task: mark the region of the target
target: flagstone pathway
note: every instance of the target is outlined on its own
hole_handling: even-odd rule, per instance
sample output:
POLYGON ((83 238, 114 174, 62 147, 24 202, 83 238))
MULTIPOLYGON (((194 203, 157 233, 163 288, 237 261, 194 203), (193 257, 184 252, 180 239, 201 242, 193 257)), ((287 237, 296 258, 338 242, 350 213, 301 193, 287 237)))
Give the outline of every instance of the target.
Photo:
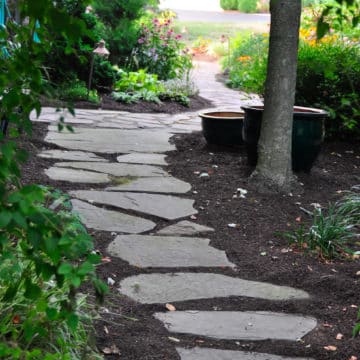
MULTIPOLYGON (((225 252, 210 246, 206 235, 217 230, 189 221, 190 216, 197 213, 191 195, 191 185, 173 177, 166 170, 166 161, 164 153, 176 149, 169 141, 173 134, 200 130, 200 121, 196 113, 168 114, 141 114, 96 110, 77 110, 75 119, 65 112, 65 122, 73 125, 75 133, 63 132, 59 133, 54 125, 60 114, 51 108, 44 108, 41 117, 33 120, 51 123, 45 141, 56 145, 61 149, 42 152, 39 156, 59 161, 44 172, 52 179, 74 183, 104 184, 102 189, 71 191, 73 211, 77 213, 88 228, 104 231, 119 233, 109 245, 107 250, 109 256, 121 258, 139 269, 147 269, 145 273, 123 279, 120 284, 119 291, 140 304, 160 304, 173 303, 189 300, 220 298, 235 296, 264 299, 271 301, 307 301, 310 296, 306 292, 289 287, 241 279, 234 269, 236 265, 229 261, 225 252), (166 219, 169 223, 154 234, 150 233, 157 225, 155 219, 166 219), (226 269, 234 275, 228 276, 212 273, 210 269, 226 269), (117 156, 117 161, 110 162, 103 154, 113 154, 117 156), (131 215, 125 212, 131 209, 131 215)), ((154 318, 160 320, 169 332, 176 333, 180 339, 182 334, 190 334, 219 339, 253 340, 278 340, 297 341, 316 327, 316 320, 302 315, 257 311, 199 311, 172 311, 153 314, 154 318)), ((201 90, 201 95, 213 101, 215 106, 238 111, 241 104, 260 102, 256 99, 226 88, 215 80, 216 64, 201 63, 193 76, 201 90)), ((272 354, 201 348, 186 349, 179 347, 177 351, 181 360, 293 360, 272 354)))

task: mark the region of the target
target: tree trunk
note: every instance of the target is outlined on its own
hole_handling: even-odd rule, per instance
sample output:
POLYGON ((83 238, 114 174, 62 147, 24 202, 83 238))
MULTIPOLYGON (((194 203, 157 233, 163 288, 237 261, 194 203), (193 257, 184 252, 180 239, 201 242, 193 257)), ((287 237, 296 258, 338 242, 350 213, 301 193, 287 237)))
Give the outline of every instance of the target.
POLYGON ((253 181, 261 188, 273 191, 288 191, 295 185, 295 178, 292 172, 291 163, 291 155, 293 110, 295 95, 299 31, 301 12, 301 0, 270 0, 271 21, 267 77, 265 85, 264 110, 260 137, 258 145, 258 161, 257 166, 252 176, 253 181))

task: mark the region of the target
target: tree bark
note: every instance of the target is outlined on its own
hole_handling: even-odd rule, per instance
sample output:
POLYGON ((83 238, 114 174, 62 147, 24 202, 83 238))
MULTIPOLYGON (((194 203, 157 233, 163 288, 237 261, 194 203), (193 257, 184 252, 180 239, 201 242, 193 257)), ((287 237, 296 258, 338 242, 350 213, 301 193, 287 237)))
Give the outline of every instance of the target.
POLYGON ((301 12, 301 0, 270 0, 270 6, 271 20, 267 77, 265 85, 264 110, 260 137, 258 145, 258 161, 257 166, 252 176, 253 181, 261 188, 273 191, 288 191, 295 185, 295 178, 292 172, 291 163, 291 155, 293 110, 295 95, 299 31, 301 12))

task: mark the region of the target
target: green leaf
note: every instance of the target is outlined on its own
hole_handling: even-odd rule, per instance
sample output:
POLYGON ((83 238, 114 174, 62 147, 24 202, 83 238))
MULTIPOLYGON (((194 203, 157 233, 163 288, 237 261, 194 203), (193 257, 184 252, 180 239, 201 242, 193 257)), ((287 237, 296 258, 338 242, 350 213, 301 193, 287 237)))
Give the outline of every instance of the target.
POLYGON ((73 266, 71 264, 67 263, 62 263, 58 269, 58 274, 63 275, 67 275, 71 273, 72 273, 73 269, 73 266))
POLYGON ((34 300, 40 297, 42 292, 41 288, 37 285, 33 283, 32 283, 30 279, 26 279, 25 282, 25 289, 24 296, 29 299, 33 299, 34 300))
POLYGON ((55 308, 51 308, 49 306, 46 310, 47 318, 48 316, 49 320, 56 320, 56 319, 58 316, 58 312, 55 308))
POLYGON ((3 228, 7 226, 10 222, 12 218, 12 214, 8 211, 7 210, 3 210, 0 214, 0 228, 3 228))
POLYGON ((78 275, 83 276, 94 272, 94 266, 89 262, 84 262, 80 267, 77 272, 78 275))
POLYGON ((75 314, 70 314, 67 319, 67 323, 70 328, 73 332, 76 331, 79 321, 79 317, 75 314))

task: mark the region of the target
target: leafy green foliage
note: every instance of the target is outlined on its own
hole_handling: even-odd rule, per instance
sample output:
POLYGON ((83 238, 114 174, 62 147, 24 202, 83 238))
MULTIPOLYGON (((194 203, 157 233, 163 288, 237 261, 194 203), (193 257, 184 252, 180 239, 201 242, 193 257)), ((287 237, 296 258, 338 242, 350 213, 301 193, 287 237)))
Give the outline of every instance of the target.
POLYGON ((154 18, 152 21, 142 25, 140 36, 137 41, 137 44, 133 51, 132 56, 133 64, 136 68, 145 69, 150 73, 157 74, 160 80, 164 80, 187 76, 192 66, 191 56, 185 45, 181 40, 181 35, 175 33, 172 20, 171 18, 163 18, 154 18))
POLYGON ((189 97, 195 95, 197 91, 194 85, 189 78, 176 79, 165 81, 159 81, 157 74, 149 74, 144 70, 141 69, 137 72, 126 72, 119 69, 120 79, 115 86, 116 91, 112 93, 113 98, 117 101, 128 103, 134 103, 142 100, 159 103, 163 100, 172 100, 180 103, 188 107, 190 103, 189 97))
POLYGON ((257 0, 238 0, 238 5, 237 9, 242 12, 247 13, 252 13, 256 12, 257 6, 257 0))
POLYGON ((152 0, 93 0, 93 5, 95 12, 101 21, 106 26, 98 26, 97 31, 98 35, 105 39, 109 46, 111 62, 117 64, 125 64, 133 48, 136 44, 140 27, 139 20, 146 15, 146 7, 156 7, 158 1, 152 0))
POLYGON ((356 252, 352 249, 356 239, 359 235, 360 215, 360 194, 357 192, 351 192, 338 202, 329 206, 328 210, 325 212, 320 208, 315 208, 312 217, 312 223, 308 229, 302 225, 293 233, 289 233, 285 234, 292 244, 296 245, 301 250, 308 251, 317 253, 322 259, 332 259, 336 257, 344 257, 350 254, 359 253, 359 251, 356 252))
MULTIPOLYGON (((87 343, 89 329, 85 323, 82 311, 83 301, 77 296, 80 286, 85 282, 90 282, 99 300, 105 295, 106 287, 96 276, 95 267, 100 261, 99 257, 93 254, 93 241, 75 216, 70 214, 66 206, 68 202, 60 193, 35 185, 22 186, 19 164, 26 159, 26 154, 17 148, 16 138, 20 129, 31 135, 30 113, 34 110, 39 115, 42 110, 38 98, 45 90, 46 83, 43 79, 42 68, 52 46, 60 33, 66 41, 64 51, 69 54, 75 51, 80 38, 87 32, 84 22, 78 18, 69 16, 64 9, 57 6, 60 2, 48 0, 23 0, 19 2, 22 16, 28 19, 26 25, 9 24, 7 30, 0 31, 0 37, 7 46, 10 57, 0 56, 0 118, 10 121, 11 132, 8 138, 0 134, 0 357, 7 360, 18 359, 80 359, 93 357, 87 343), (33 36, 35 29, 38 34, 41 42, 33 42, 33 36), (11 45, 11 37, 16 34, 16 46, 11 45), (41 25, 40 29, 36 26, 38 20, 41 25)), ((79 6, 87 2, 78 0, 79 6)), ((61 122, 58 127, 65 127, 61 122)), ((76 2, 68 1, 70 5, 76 2)))
POLYGON ((88 90, 85 82, 77 81, 72 82, 74 83, 65 83, 60 85, 56 90, 56 99, 62 100, 70 102, 83 101, 89 101, 97 104, 100 100, 96 90, 91 90, 88 96, 88 90))
MULTIPOLYGON (((335 34, 324 38, 318 43, 314 37, 304 38, 300 43, 298 59, 298 67, 296 93, 296 105, 324 108, 332 116, 326 123, 326 137, 356 138, 360 137, 360 51, 359 47, 355 46, 356 38, 345 38, 335 34)), ((231 42, 232 46, 230 64, 228 65, 228 59, 223 60, 226 65, 230 67, 229 86, 240 88, 250 92, 263 93, 266 74, 267 60, 268 36, 259 35, 239 36, 231 42)), ((311 31, 304 31, 304 33, 311 33, 311 31)))
POLYGON ((238 8, 238 0, 220 0, 220 5, 222 9, 227 10, 237 10, 238 8))

